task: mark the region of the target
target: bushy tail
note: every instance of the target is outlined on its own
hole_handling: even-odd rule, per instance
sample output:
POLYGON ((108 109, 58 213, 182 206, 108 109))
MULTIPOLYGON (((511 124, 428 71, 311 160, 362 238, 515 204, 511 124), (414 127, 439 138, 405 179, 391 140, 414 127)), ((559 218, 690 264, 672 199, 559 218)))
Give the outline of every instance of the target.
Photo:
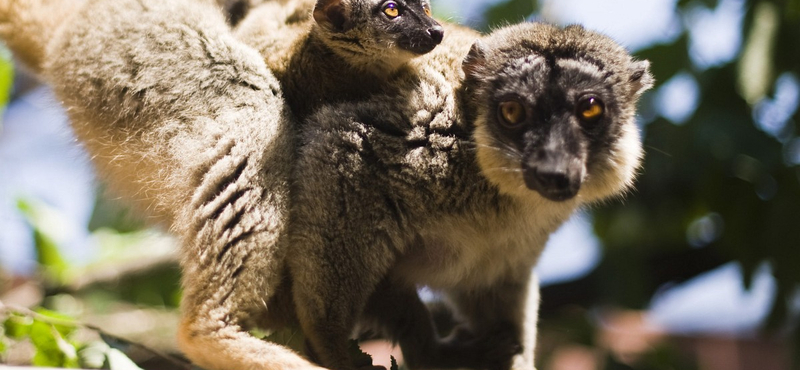
POLYGON ((69 20, 84 3, 84 0, 0 0, 0 38, 13 53, 24 65, 37 74, 42 73, 42 64, 45 60, 48 45, 63 24, 67 24, 69 20))

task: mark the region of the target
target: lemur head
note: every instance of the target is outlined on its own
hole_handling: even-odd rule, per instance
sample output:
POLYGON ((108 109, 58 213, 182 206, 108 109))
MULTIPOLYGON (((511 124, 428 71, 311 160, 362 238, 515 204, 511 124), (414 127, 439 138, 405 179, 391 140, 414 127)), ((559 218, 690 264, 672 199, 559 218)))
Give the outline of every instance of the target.
POLYGON ((366 68, 378 67, 378 69, 393 70, 407 62, 413 57, 430 52, 443 40, 444 28, 431 17, 430 6, 428 0, 317 0, 313 13, 321 37, 332 50, 352 63, 360 64, 366 68))
POLYGON ((648 61, 636 61, 620 46, 607 37, 586 30, 579 26, 560 28, 554 25, 527 23, 500 29, 474 44, 463 64, 467 84, 476 113, 474 139, 477 145, 478 162, 484 175, 504 193, 520 196, 529 196, 536 193, 552 201, 576 200, 589 202, 617 194, 630 187, 640 164, 642 153, 638 130, 634 118, 636 102, 641 93, 651 87, 653 82, 648 61))

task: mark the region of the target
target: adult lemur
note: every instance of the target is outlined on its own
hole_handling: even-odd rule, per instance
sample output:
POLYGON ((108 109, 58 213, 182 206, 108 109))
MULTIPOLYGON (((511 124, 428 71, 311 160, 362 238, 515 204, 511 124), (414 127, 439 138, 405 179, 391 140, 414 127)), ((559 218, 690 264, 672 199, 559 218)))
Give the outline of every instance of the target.
POLYGON ((48 7, 30 7, 32 1, 59 5, 61 0, 0 0, 0 35, 51 83, 67 108, 76 132, 93 156, 99 172, 116 189, 153 217, 166 221, 181 238, 184 294, 180 342, 190 359, 209 369, 311 369, 317 366, 281 346, 258 340, 247 333, 255 325, 273 329, 300 322, 316 359, 327 368, 350 369, 343 344, 356 324, 378 325, 399 341, 411 366, 533 369, 537 296, 530 272, 548 235, 578 206, 618 194, 631 185, 641 152, 633 117, 636 98, 652 82, 645 62, 637 62, 610 40, 580 28, 527 24, 501 29, 470 47, 471 31, 455 35, 394 80, 398 93, 376 95, 367 101, 325 107, 305 121, 299 141, 293 136, 279 86, 259 55, 233 38, 218 11, 206 2, 183 0, 91 0, 78 13, 52 19, 48 7), (423 284, 446 292, 466 323, 450 341, 438 341, 414 290, 423 284), (63 21, 50 38, 38 34, 63 21))
POLYGON ((365 306, 368 314, 395 315, 389 323, 415 324, 389 328, 402 345, 422 347, 412 360, 424 365, 532 369, 538 295, 530 273, 549 235, 579 206, 615 195, 630 187, 640 160, 641 148, 634 116, 636 98, 653 83, 646 62, 634 62, 626 51, 609 39, 576 26, 563 29, 545 24, 524 24, 502 28, 473 45, 462 65, 466 77, 463 83, 442 78, 459 64, 456 49, 438 50, 423 59, 419 73, 399 82, 400 95, 378 95, 366 102, 324 107, 304 124, 291 192, 290 243, 287 259, 294 286, 303 288, 293 292, 300 321, 316 348, 336 349, 365 306), (497 338, 521 345, 520 351, 504 360, 498 353, 438 357, 441 351, 450 352, 454 343, 430 344, 423 306, 416 300, 415 289, 422 285, 445 292, 467 324, 455 343, 490 343, 497 338), (448 63, 444 63, 443 54, 452 55, 448 63), (382 310, 372 310, 377 299, 382 310))

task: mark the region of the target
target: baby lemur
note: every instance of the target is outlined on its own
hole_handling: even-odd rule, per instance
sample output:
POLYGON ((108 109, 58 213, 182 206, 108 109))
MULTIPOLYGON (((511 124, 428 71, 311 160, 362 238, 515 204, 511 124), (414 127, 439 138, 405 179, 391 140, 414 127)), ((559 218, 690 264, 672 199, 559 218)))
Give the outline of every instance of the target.
POLYGON ((642 152, 633 118, 637 96, 652 84, 646 62, 637 62, 611 40, 578 27, 561 28, 529 23, 500 29, 473 45, 474 33, 457 27, 444 43, 394 78, 394 90, 362 101, 325 105, 304 122, 298 139, 279 85, 258 54, 234 38, 214 4, 189 0, 87 0, 86 5, 57 19, 40 14, 62 0, 0 0, 0 37, 32 40, 30 45, 11 44, 12 51, 33 50, 28 61, 51 84, 67 109, 75 130, 109 184, 151 217, 165 221, 180 238, 184 294, 179 342, 189 358, 206 369, 314 369, 319 367, 284 347, 256 339, 247 332, 255 326, 273 329, 300 323, 316 362, 331 369, 352 369, 343 346, 356 325, 377 326, 399 342, 410 367, 462 367, 532 370, 539 291, 530 272, 549 234, 579 206, 621 193, 631 185, 642 152), (438 340, 414 289, 422 284, 446 293, 465 324, 449 341, 438 340), (38 30, 53 28, 52 39, 34 36, 38 30))
POLYGON ((287 103, 299 120, 326 104, 362 99, 393 87, 386 81, 413 58, 431 52, 444 38, 444 29, 431 15, 428 0, 317 0, 311 12, 309 0, 296 0, 288 2, 268 1, 254 8, 236 29, 236 36, 254 47, 266 58, 267 65, 281 83, 287 103), (310 17, 301 15, 311 13, 310 17))

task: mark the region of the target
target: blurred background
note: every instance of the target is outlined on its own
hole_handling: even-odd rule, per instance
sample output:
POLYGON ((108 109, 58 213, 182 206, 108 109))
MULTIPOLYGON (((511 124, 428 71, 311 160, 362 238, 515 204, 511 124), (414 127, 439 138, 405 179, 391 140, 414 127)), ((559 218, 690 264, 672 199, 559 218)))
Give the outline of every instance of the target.
MULTIPOLYGON (((552 238, 537 269, 543 285, 537 365, 540 370, 674 369, 679 370, 800 370, 800 140, 798 133, 800 94, 800 0, 509 0, 432 0, 435 16, 489 32, 493 27, 527 20, 566 24, 578 23, 612 37, 640 58, 649 60, 658 84, 641 100, 638 119, 647 155, 635 191, 624 198, 590 208, 573 218, 552 238)), ((173 334, 180 291, 171 238, 161 231, 146 228, 127 214, 118 200, 105 196, 93 173, 86 154, 76 144, 60 108, 50 93, 13 64, 7 51, 0 51, 0 106, 4 106, 0 144, 0 301, 22 307, 46 307, 164 352, 174 352, 173 334)), ((1 363, 25 363, 25 344, 7 350, 11 329, 7 324, 0 340, 1 363)), ((148 351, 132 352, 144 368, 161 368, 157 357, 148 351)))

